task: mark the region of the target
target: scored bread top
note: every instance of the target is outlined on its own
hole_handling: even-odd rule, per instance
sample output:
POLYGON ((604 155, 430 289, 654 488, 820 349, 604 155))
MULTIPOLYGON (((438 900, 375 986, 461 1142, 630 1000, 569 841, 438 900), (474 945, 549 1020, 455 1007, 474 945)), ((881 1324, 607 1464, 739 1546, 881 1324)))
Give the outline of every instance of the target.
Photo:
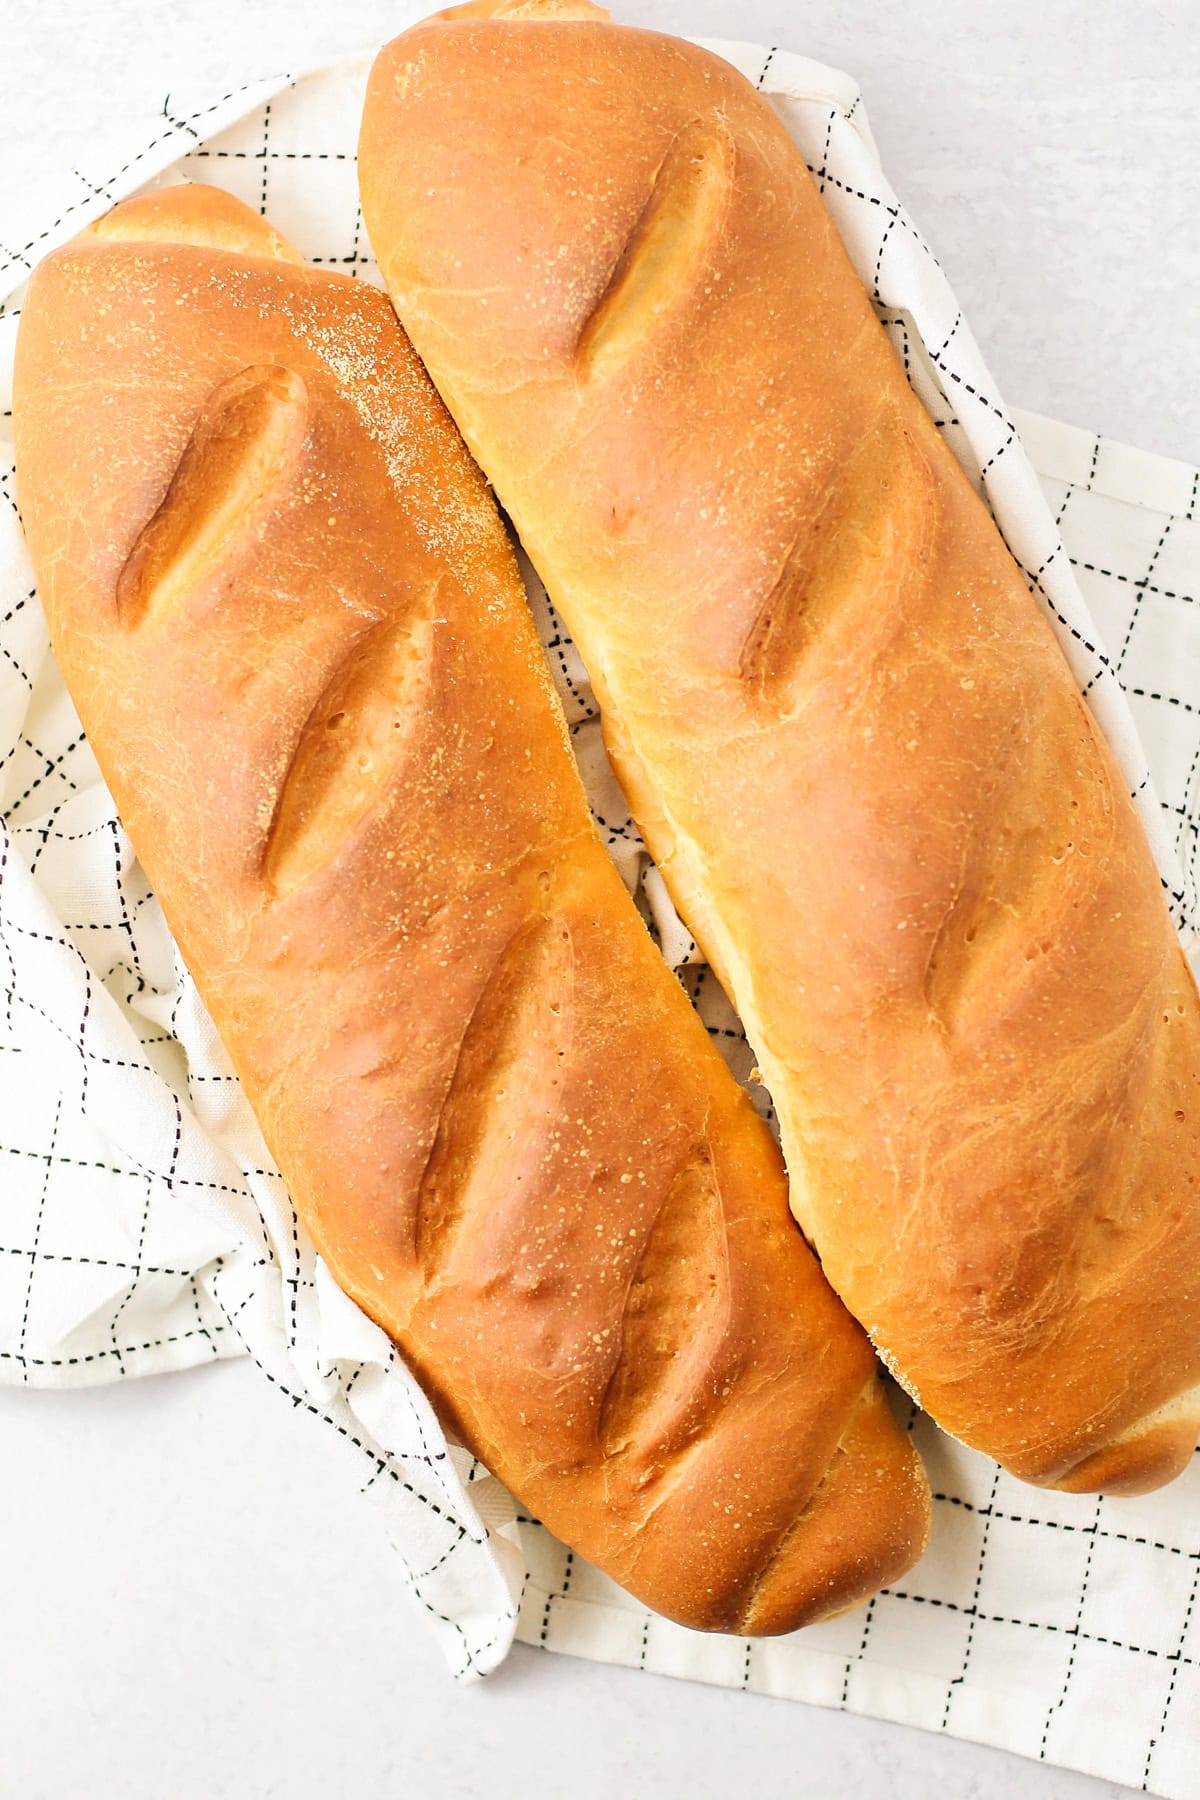
POLYGON ((640 826, 686 921, 736 1001, 780 1116, 796 1213, 833 1283, 900 1377, 947 1429, 1034 1481, 1135 1488, 1162 1481, 1189 1461, 1200 1423, 1200 1010, 1135 809, 1049 628, 985 510, 909 387, 801 159, 767 101, 721 59, 691 44, 589 17, 566 20, 533 3, 467 8, 408 30, 378 57, 368 89, 359 162, 365 221, 398 312, 583 654, 603 711, 607 744, 640 826))
POLYGON ((912 1448, 886 1411, 868 1343, 835 1299, 789 1216, 781 1158, 648 936, 594 829, 506 535, 485 487, 381 293, 305 265, 256 217, 212 190, 173 189, 129 205, 46 261, 33 279, 18 339, 15 426, 22 511, 58 658, 118 807, 308 1228, 338 1281, 398 1342, 452 1429, 559 1535, 660 1611, 699 1627, 775 1632, 843 1608, 903 1570, 923 1547, 929 1496, 912 1448))

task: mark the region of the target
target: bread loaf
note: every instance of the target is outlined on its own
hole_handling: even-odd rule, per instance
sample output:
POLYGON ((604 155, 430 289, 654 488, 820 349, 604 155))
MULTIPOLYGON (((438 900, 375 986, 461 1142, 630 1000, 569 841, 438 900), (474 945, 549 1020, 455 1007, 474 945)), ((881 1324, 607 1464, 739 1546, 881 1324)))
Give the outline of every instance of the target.
POLYGON ((1200 1008, 1135 810, 1049 627, 982 505, 912 393, 797 152, 767 102, 725 62, 694 45, 533 2, 466 9, 407 30, 376 61, 362 126, 360 176, 366 223, 400 316, 581 649, 603 709, 607 742, 635 814, 680 909, 737 1004, 780 1116, 795 1212, 836 1288, 908 1388, 949 1431, 1036 1483, 1132 1491, 1170 1479, 1192 1455, 1200 1411, 1200 1008))
POLYGON ((125 823, 309 1230, 341 1286, 394 1337, 452 1430, 557 1533, 655 1608, 696 1627, 774 1633, 848 1606, 911 1564, 928 1530, 928 1492, 912 1448, 887 1411, 868 1342, 832 1294, 788 1213, 785 1176, 775 1146, 654 947, 593 827, 508 542, 486 490, 380 292, 311 267, 241 203, 207 188, 181 187, 126 204, 40 266, 20 322, 14 423, 23 518, 61 667, 125 823))

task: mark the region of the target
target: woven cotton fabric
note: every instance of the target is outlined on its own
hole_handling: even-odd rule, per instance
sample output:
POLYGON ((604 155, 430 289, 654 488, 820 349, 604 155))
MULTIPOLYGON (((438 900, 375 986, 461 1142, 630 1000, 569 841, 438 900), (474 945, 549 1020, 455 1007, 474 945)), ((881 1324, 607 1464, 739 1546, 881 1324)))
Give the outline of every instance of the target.
MULTIPOLYGON (((874 1714, 993 1743, 1170 1796, 1200 1795, 1200 1470, 1148 1499, 1121 1501, 1040 1493, 944 1437, 899 1394, 895 1405, 925 1455, 937 1497, 931 1551, 900 1585, 845 1619, 770 1643, 699 1636, 652 1616, 524 1517, 485 1470, 445 1442, 432 1412, 386 1338, 339 1293, 308 1242, 113 809, 53 661, 16 515, 7 410, 0 443, 0 1378, 54 1386, 121 1379, 243 1353, 343 1458, 348 1476, 375 1499, 420 1608, 459 1676, 487 1673, 516 1636, 554 1649, 874 1714)), ((1172 913, 1190 950, 1200 909, 1200 531, 1197 471, 1032 416, 1015 417, 998 398, 941 269, 884 178, 853 82, 777 49, 715 45, 771 99, 807 161, 917 390, 988 502, 1054 626, 1144 813, 1172 913)), ((17 220, 0 213, 0 402, 6 410, 22 281, 39 256, 147 180, 212 180, 259 207, 314 261, 377 282, 358 207, 353 153, 369 56, 297 79, 263 83, 213 102, 166 101, 120 168, 79 171, 17 220)), ((625 879, 739 1077, 752 1062, 734 1017, 673 911, 607 766, 585 671, 533 578, 529 590, 597 817, 625 879)))

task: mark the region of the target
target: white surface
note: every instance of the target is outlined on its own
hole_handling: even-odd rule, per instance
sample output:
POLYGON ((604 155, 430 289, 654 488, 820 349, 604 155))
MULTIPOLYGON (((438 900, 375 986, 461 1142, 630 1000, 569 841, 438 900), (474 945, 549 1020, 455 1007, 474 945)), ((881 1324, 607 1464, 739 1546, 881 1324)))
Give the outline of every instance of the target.
MULTIPOLYGON (((761 1794, 1006 1796, 1022 1785, 1048 1797, 1116 1795, 1117 1788, 892 1726, 520 1652, 486 1690, 454 1691, 411 1614, 370 1512, 350 1508, 314 1431, 290 1415, 249 1367, 233 1366, 128 1388, 72 1395, 0 1394, 6 1480, 0 1487, 0 1572, 7 1619, 0 1652, 0 1789, 15 1796, 237 1797, 403 1791, 415 1795, 761 1794), (258 1525, 272 1520, 270 1553, 258 1525)), ((860 78, 890 174, 947 265, 1007 399, 1196 460, 1200 354, 1191 319, 1200 255, 1191 207, 1198 144, 1192 104, 1200 61, 1192 4, 957 4, 898 9, 849 0, 796 14, 780 0, 695 0, 686 7, 645 0, 622 16, 672 28, 777 41, 851 70, 860 78)), ((179 80, 214 89, 387 35, 390 8, 379 0, 301 11, 292 0, 214 0, 167 10, 151 1, 5 0, 0 188, 46 154, 67 165, 98 118, 120 143, 123 111, 179 80)))
POLYGON ((244 1361, 107 1389, 61 1393, 0 1391, 0 1430, 6 1479, 0 1485, 0 1584, 6 1617, 0 1639, 0 1790, 9 1800, 258 1800, 269 1793, 310 1800, 376 1795, 415 1800, 660 1800, 746 1794, 757 1800, 930 1800, 1008 1800, 1020 1789, 1041 1800, 1111 1800, 1126 1790, 960 1742, 807 1707, 534 1652, 518 1645, 500 1674, 467 1690, 453 1686, 414 1616, 368 1506, 347 1501, 342 1472, 330 1463, 320 1428, 293 1413, 244 1361))

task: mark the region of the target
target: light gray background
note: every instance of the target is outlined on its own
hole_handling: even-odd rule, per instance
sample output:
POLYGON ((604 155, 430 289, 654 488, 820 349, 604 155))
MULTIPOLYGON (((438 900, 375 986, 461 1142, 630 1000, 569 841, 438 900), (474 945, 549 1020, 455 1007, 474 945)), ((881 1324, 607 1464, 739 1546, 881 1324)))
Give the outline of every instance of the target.
MULTIPOLYGON (((14 1800, 244 1800, 398 1794, 413 1800, 714 1796, 1006 1800, 1021 1788, 1043 1800, 1109 1800, 1125 1790, 921 1732, 523 1651, 483 1689, 455 1690, 410 1609, 374 1517, 327 1464, 318 1428, 291 1413, 247 1364, 228 1364, 198 1373, 73 1394, 0 1391, 0 1792, 14 1800)), ((861 82, 889 175, 945 264, 1007 399, 1190 461, 1200 460, 1200 338, 1197 333, 1200 32, 1194 0, 1011 0, 1003 7, 970 0, 815 0, 801 9, 779 0, 630 0, 620 17, 669 29, 774 42, 853 71, 861 82)), ((99 140, 123 146, 123 116, 176 90, 220 93, 242 81, 384 39, 397 16, 382 0, 185 0, 1 0, 0 196, 46 159, 67 169, 99 140)))

